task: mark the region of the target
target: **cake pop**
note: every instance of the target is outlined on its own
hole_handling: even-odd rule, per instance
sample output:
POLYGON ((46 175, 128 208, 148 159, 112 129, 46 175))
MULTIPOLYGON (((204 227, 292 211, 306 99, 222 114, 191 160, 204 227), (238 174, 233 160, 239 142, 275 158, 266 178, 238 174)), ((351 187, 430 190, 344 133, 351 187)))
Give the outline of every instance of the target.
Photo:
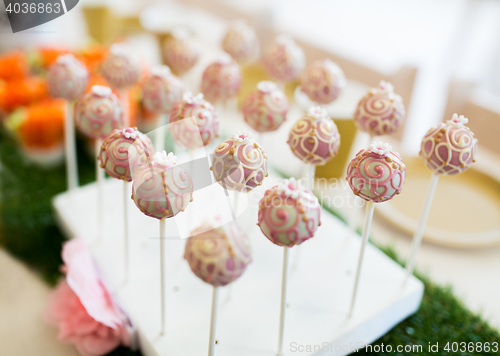
POLYGON ((363 131, 368 133, 371 137, 390 134, 398 128, 405 115, 405 108, 401 96, 395 94, 393 84, 381 81, 378 88, 373 88, 369 90, 366 96, 361 99, 354 114, 354 121, 358 128, 363 131))
POLYGON ((176 29, 172 34, 172 36, 166 40, 163 51, 165 62, 175 73, 182 75, 191 69, 198 61, 200 54, 200 46, 198 42, 189 36, 188 32, 183 29, 176 29))
POLYGON ((329 117, 326 111, 320 107, 311 107, 303 117, 297 121, 290 131, 287 143, 294 154, 296 156, 304 162, 315 165, 323 165, 335 156, 338 152, 340 144, 340 136, 336 125, 333 120, 329 117))
POLYGON ((56 60, 49 68, 47 72, 47 79, 50 95, 53 97, 60 97, 71 101, 75 100, 82 95, 87 86, 89 78, 89 74, 87 68, 71 54, 59 55, 56 60))
POLYGON ((258 50, 258 39, 255 30, 242 20, 238 20, 231 24, 222 41, 222 49, 229 54, 233 59, 239 63, 244 63, 250 61, 256 54, 258 50))
POLYGON ((183 99, 174 106, 169 119, 171 132, 175 142, 182 147, 189 149, 193 149, 208 145, 218 136, 219 124, 219 120, 215 112, 213 105, 203 99, 203 94, 199 94, 194 96, 189 92, 184 94, 183 99))
POLYGON ((362 240, 349 313, 349 318, 353 312, 358 288, 361 269, 365 248, 367 244, 372 221, 375 203, 381 203, 391 199, 396 195, 400 193, 405 180, 406 172, 406 168, 397 152, 392 151, 392 147, 389 144, 381 142, 373 142, 369 148, 360 150, 348 165, 346 178, 354 194, 362 198, 367 201, 366 206, 365 222, 362 235, 362 240))
POLYGON ((133 55, 130 47, 125 43, 114 43, 110 48, 108 55, 102 64, 101 71, 103 76, 112 87, 120 90, 133 85, 138 81, 140 74, 139 66, 137 61, 133 55))
POLYGON ((389 144, 380 142, 373 142, 369 148, 360 150, 348 165, 347 174, 347 181, 354 194, 368 201, 379 203, 392 199, 395 195, 400 194, 406 177, 406 167, 398 153, 393 151, 389 144))
POLYGON ((147 164, 154 152, 154 149, 150 139, 135 128, 129 127, 121 130, 116 129, 104 140, 98 158, 102 167, 110 177, 126 181, 131 182, 137 170, 141 167, 147 164))
POLYGON ((273 243, 280 246, 292 247, 301 243, 313 237, 316 230, 321 224, 320 219, 321 211, 318 199, 309 191, 302 188, 294 178, 284 180, 282 184, 276 186, 266 191, 264 196, 259 203, 258 225, 265 236, 273 243))
POLYGON ((302 91, 308 96, 310 100, 318 104, 328 104, 334 101, 339 95, 346 84, 345 76, 340 67, 329 59, 325 59, 321 60, 318 60, 306 68, 302 74, 300 83, 302 91))
POLYGON ((235 221, 216 228, 211 224, 206 223, 191 233, 192 235, 187 241, 184 256, 194 274, 205 282, 215 287, 224 286, 236 280, 243 274, 251 260, 251 254, 250 239, 235 221))
POLYGON ((155 153, 150 164, 142 166, 137 172, 133 182, 132 198, 139 209, 146 215, 161 220, 172 217, 185 210, 187 206, 192 200, 193 188, 194 190, 192 179, 186 170, 178 164, 177 159, 171 152, 167 155, 165 151, 155 153))
POLYGON ((86 135, 94 139, 107 137, 114 129, 123 127, 123 111, 119 100, 109 87, 94 85, 89 92, 84 95, 76 104, 75 109, 75 118, 77 127, 86 135))
POLYGON ((242 77, 240 69, 237 63, 228 55, 224 54, 206 68, 202 75, 201 87, 200 90, 211 103, 224 102, 236 96, 240 90, 242 81, 242 77))
POLYGON ((215 228, 212 225, 207 223, 192 232, 192 236, 188 240, 185 247, 184 257, 188 262, 191 269, 195 275, 205 282, 213 286, 213 295, 208 356, 214 356, 214 350, 216 342, 216 324, 218 309, 219 290, 221 286, 224 286, 236 280, 243 274, 251 260, 251 255, 250 240, 243 230, 235 222, 231 222, 223 226, 215 228))
POLYGON ((149 76, 147 77, 142 85, 142 103, 147 110, 156 114, 169 114, 175 104, 182 100, 183 93, 185 92, 185 87, 181 80, 171 72, 169 66, 157 65, 152 68, 149 76))
POLYGON ((235 133, 233 137, 219 144, 214 151, 211 169, 215 178, 224 188, 238 192, 247 192, 262 184, 264 178, 268 176, 267 169, 267 157, 263 150, 247 131, 235 133))
POLYGON ((442 175, 457 175, 467 170, 475 160, 475 156, 477 147, 477 140, 471 130, 464 124, 468 123, 468 119, 461 115, 454 114, 452 119, 434 126, 429 129, 422 140, 420 155, 427 167, 437 174, 442 175))
POLYGON ((306 61, 304 52, 294 41, 290 36, 280 35, 276 39, 268 48, 264 55, 262 60, 267 73, 274 79, 280 82, 290 82, 298 79, 305 66, 306 61))
POLYGON ((427 167, 432 170, 432 174, 423 209, 416 229, 412 241, 412 249, 411 254, 407 261, 405 278, 403 284, 404 285, 412 274, 415 266, 418 252, 420 248, 431 207, 435 191, 440 175, 457 175, 462 173, 468 169, 475 161, 475 157, 477 146, 477 141, 469 128, 464 125, 469 121, 462 115, 454 114, 450 120, 431 127, 422 139, 420 155, 427 167))
POLYGON ((288 100, 285 94, 277 87, 275 83, 268 81, 262 81, 257 84, 257 89, 249 93, 242 103, 242 111, 244 116, 244 120, 255 130, 259 132, 267 132, 277 130, 286 119, 289 108, 288 100))

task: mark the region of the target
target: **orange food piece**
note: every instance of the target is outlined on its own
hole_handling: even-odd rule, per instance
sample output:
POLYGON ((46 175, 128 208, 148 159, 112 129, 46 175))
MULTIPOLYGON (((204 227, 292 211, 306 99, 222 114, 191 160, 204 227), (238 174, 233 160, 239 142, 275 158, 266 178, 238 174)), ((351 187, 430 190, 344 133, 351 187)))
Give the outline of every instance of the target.
POLYGON ((63 143, 64 137, 64 127, 65 101, 60 99, 50 99, 27 107, 25 111, 26 118, 19 128, 19 137, 21 141, 26 147, 37 148, 49 148, 63 143))
POLYGON ((41 60, 41 64, 43 67, 47 67, 54 63, 57 58, 58 57, 63 54, 72 53, 67 49, 51 47, 42 47, 38 49, 41 60))
POLYGON ((4 54, 0 56, 0 79, 8 81, 15 79, 23 78, 28 75, 29 71, 29 65, 26 57, 23 52, 19 51, 13 51, 4 54))
POLYGON ((106 47, 99 45, 93 45, 80 52, 76 57, 85 64, 88 69, 90 73, 97 73, 106 53, 107 49, 106 47))
POLYGON ((48 85, 43 77, 29 77, 13 80, 5 83, 5 88, 0 91, 0 108, 8 112, 12 111, 15 108, 21 106, 25 106, 48 97, 48 85))

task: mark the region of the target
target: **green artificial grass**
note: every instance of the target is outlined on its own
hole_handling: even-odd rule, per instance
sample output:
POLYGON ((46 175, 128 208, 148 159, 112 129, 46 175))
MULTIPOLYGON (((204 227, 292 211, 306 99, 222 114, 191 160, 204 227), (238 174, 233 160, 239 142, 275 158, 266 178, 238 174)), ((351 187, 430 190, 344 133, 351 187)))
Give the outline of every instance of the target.
MULTIPOLYGON (((4 133, 0 131, 0 243, 15 256, 24 261, 41 275, 49 284, 54 285, 61 274, 59 268, 62 263, 60 255, 63 236, 56 226, 51 205, 51 198, 56 194, 65 190, 66 184, 65 168, 43 169, 27 164, 19 153, 15 142, 4 133)), ((422 345, 422 351, 418 355, 494 355, 494 352, 448 352, 443 349, 447 342, 470 343, 500 342, 500 334, 479 316, 469 311, 453 293, 451 287, 436 285, 426 276, 417 273, 418 278, 423 281, 425 288, 424 297, 419 311, 397 325, 388 333, 372 344, 372 348, 377 350, 376 346, 387 348, 388 344, 393 348, 392 352, 370 352, 362 348, 357 354, 398 355, 418 354, 415 352, 396 352, 397 345, 422 345), (439 343, 439 352, 428 351, 428 345, 439 343)), ((80 184, 85 184, 95 179, 95 163, 83 151, 82 144, 78 148, 80 184)), ((137 356, 141 354, 122 347, 109 354, 115 356, 137 356)), ((401 265, 404 265, 392 248, 377 246, 385 253, 401 265)), ((324 208, 344 222, 344 217, 336 211, 324 205, 324 208)))

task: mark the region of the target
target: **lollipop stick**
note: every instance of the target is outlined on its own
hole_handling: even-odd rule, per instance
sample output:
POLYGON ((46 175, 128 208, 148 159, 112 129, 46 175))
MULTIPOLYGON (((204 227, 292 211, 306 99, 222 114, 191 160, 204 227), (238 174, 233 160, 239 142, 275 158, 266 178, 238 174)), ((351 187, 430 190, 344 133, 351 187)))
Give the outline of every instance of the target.
POLYGON ((129 98, 129 94, 127 89, 121 89, 119 93, 120 99, 122 106, 123 110, 124 126, 129 128, 130 124, 130 119, 129 98))
POLYGON ((235 217, 236 220, 237 218, 237 211, 239 202, 240 192, 236 191, 234 192, 233 203, 233 213, 235 217))
POLYGON ((349 316, 351 316, 353 311, 358 287, 359 283, 359 279, 361 270, 363 257, 365 248, 368 241, 369 234, 374 210, 374 204, 371 200, 366 203, 366 211, 365 222, 363 230, 362 241, 355 280, 354 286, 349 313, 349 316))
POLYGON ((103 236, 103 213, 104 209, 103 204, 103 198, 104 170, 100 168, 99 162, 97 158, 100 152, 101 140, 98 138, 96 138, 94 144, 95 144, 96 170, 96 177, 98 193, 97 194, 97 237, 99 242, 103 236))
POLYGON ((307 172, 308 176, 307 180, 308 190, 312 192, 314 188, 315 170, 316 166, 312 164, 308 164, 307 167, 307 172))
POLYGON ((168 117, 165 116, 167 115, 161 115, 159 119, 159 125, 157 129, 155 131, 155 148, 157 152, 161 152, 164 148, 165 144, 164 145, 165 137, 165 127, 167 120, 168 122, 168 117))
POLYGON ((66 102, 65 109, 65 145, 67 181, 67 186, 68 190, 75 189, 78 185, 78 171, 76 154, 75 133, 74 123, 73 119, 72 102, 66 102))
POLYGON ((124 180, 123 183, 123 190, 124 222, 124 254, 125 276, 125 282, 129 281, 128 280, 129 274, 129 231, 128 206, 129 199, 128 186, 128 182, 124 180))
POLYGON ((208 355, 210 356, 214 356, 215 352, 216 332, 217 316, 218 312, 219 296, 219 287, 214 287, 213 291, 212 310, 211 315, 210 336, 209 351, 208 355))
POLYGON ((164 336, 165 330, 165 315, 166 309, 165 311, 166 306, 165 299, 165 274, 164 267, 165 269, 164 245, 164 241, 166 237, 166 219, 162 219, 159 223, 160 223, 160 274, 161 282, 160 280, 161 288, 161 329, 160 334, 164 336))
POLYGON ((284 336, 285 315, 286 303, 287 290, 288 276, 288 269, 289 251, 289 247, 284 247, 283 262, 282 280, 281 301, 280 316, 279 333, 278 356, 282 355, 284 336))
POLYGON ((421 214, 419 225, 414 235, 412 242, 412 250, 411 255, 407 263, 406 270, 405 278, 403 284, 405 285, 410 276, 413 272, 415 265, 418 252, 420 248, 426 224, 432 203, 436 187, 439 179, 439 174, 433 173, 428 189, 425 203, 424 208, 421 214))

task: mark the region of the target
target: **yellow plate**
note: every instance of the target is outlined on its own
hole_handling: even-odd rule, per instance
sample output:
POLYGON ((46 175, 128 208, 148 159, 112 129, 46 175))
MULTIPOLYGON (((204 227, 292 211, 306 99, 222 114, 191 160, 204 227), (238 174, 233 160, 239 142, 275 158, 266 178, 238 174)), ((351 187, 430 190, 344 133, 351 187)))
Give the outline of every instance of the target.
MULTIPOLYGON (((469 170, 458 176, 440 176, 433 201, 423 240, 441 245, 463 248, 478 248, 500 243, 500 181, 477 167, 472 166, 469 170)), ((377 211, 384 219, 412 235, 416 229, 430 180, 431 172, 424 164, 419 157, 404 158, 407 169, 407 177, 402 193, 390 201, 382 204, 377 204, 377 211)))

